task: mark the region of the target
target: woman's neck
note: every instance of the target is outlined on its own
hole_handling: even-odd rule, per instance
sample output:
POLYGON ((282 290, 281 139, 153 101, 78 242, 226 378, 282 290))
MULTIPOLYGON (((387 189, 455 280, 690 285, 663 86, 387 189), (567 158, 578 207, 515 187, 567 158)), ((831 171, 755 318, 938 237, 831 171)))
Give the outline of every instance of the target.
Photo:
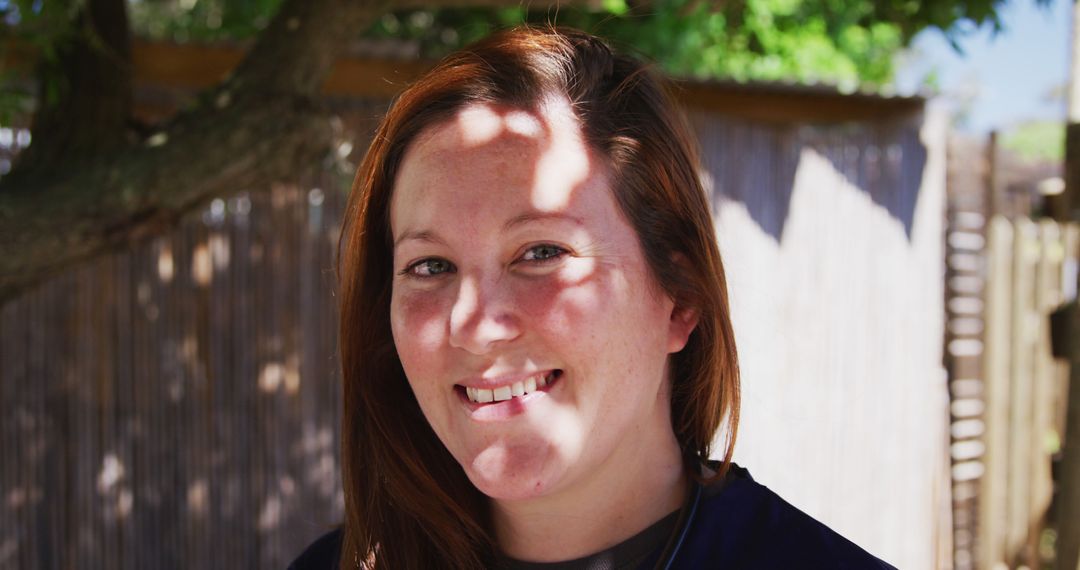
POLYGON ((520 501, 493 501, 493 520, 499 545, 505 555, 515 559, 538 562, 571 560, 601 551, 631 537, 680 507, 686 495, 688 483, 678 443, 671 430, 658 430, 637 444, 621 450, 608 459, 599 470, 582 483, 555 495, 520 501))

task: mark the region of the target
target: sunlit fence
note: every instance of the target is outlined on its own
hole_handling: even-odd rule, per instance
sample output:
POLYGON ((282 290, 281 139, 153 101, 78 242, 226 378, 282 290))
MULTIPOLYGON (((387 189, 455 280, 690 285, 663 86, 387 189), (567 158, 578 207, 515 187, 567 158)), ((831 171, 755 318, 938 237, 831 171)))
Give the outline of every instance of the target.
POLYGON ((1064 430, 1068 369, 1065 357, 1069 316, 1058 309, 1076 297, 1078 226, 1031 218, 1034 197, 1023 183, 1032 174, 999 157, 994 144, 957 137, 950 146, 949 198, 946 244, 947 367, 950 375, 950 424, 954 525, 954 564, 955 570, 1046 567, 1053 562, 1055 541, 1053 457, 1061 447, 1064 430))
POLYGON ((1077 227, 1048 220, 1034 221, 1021 217, 1010 221, 1001 216, 990 219, 987 235, 988 265, 984 370, 985 455, 980 460, 986 466, 980 482, 978 501, 977 559, 982 567, 1038 567, 1053 556, 1052 537, 1043 535, 1053 494, 1052 457, 1060 448, 1065 422, 1068 375, 1067 363, 1052 355, 1050 315, 1069 297, 1073 297, 1076 280, 1077 227))
MULTIPOLYGON (((337 456, 339 410, 333 270, 336 240, 349 176, 330 166, 317 178, 216 200, 168 236, 70 271, 0 309, 0 568, 121 568, 282 567, 309 542, 342 518, 337 456)), ((713 201, 721 249, 726 257, 744 376, 744 421, 737 457, 752 473, 795 504, 899 567, 938 568, 950 555, 947 395, 942 363, 943 128, 924 124, 920 102, 898 113, 884 100, 777 87, 747 93, 744 87, 698 86, 686 97, 697 100, 691 119, 702 141, 706 185, 713 201), (857 107, 862 115, 842 118, 857 107)), ((373 112, 369 107, 359 119, 353 159, 364 147, 373 112)))

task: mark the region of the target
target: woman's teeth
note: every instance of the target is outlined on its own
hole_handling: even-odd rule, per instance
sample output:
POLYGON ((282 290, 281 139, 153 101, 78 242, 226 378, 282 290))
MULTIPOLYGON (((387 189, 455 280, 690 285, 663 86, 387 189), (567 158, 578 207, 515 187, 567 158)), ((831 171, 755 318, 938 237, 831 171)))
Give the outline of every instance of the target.
POLYGON ((475 403, 486 403, 504 401, 534 392, 544 387, 553 379, 555 372, 537 375, 512 384, 491 389, 467 387, 465 388, 468 399, 475 403))

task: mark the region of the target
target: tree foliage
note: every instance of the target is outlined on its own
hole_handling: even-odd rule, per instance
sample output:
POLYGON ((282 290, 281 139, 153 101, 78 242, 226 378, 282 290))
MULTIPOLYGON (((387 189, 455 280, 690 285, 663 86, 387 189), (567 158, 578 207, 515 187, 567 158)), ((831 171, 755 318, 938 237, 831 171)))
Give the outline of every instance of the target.
POLYGON ((1006 131, 1001 138, 1001 147, 1015 153, 1024 160, 1045 162, 1050 163, 1055 162, 1059 163, 1064 159, 1065 139, 1065 125, 1058 121, 1033 121, 1014 126, 1006 131))
POLYGON ((129 3, 132 19, 132 26, 137 35, 155 39, 168 39, 178 41, 211 41, 244 39, 252 37, 265 27, 280 5, 281 0, 143 0, 129 3))
MULTIPOLYGON (((606 37, 653 60, 674 75, 810 82, 882 85, 891 80, 894 55, 919 32, 930 27, 942 29, 954 44, 961 35, 987 23, 997 31, 1003 26, 999 13, 1006 0, 952 0, 929 2, 896 0, 603 0, 586 4, 574 3, 556 8, 545 5, 530 9, 528 2, 509 7, 487 6, 466 8, 442 7, 434 0, 427 7, 388 12, 365 32, 366 37, 399 39, 415 43, 421 54, 434 59, 500 28, 526 22, 537 24, 554 23, 582 28, 606 37)), ((150 37, 195 40, 245 39, 259 32, 281 0, 146 0, 132 4, 133 24, 138 34, 150 37)))
MULTIPOLYGON (((421 42, 424 54, 439 56, 501 27, 522 22, 543 23, 553 22, 589 30, 649 57, 673 75, 746 80, 776 80, 880 86, 892 80, 894 56, 919 32, 930 27, 943 30, 958 50, 957 39, 985 24, 999 31, 1003 25, 999 15, 1005 0, 952 0, 928 2, 905 0, 604 0, 594 9, 573 5, 556 10, 549 8, 528 10, 521 6, 509 8, 437 9, 392 12, 380 20, 368 34, 386 37, 408 37, 421 42)), ((1049 0, 1035 0, 1044 6, 1049 0)))
MULTIPOLYGON (((422 8, 390 10, 362 34, 370 38, 393 38, 413 43, 422 55, 436 58, 499 28, 522 23, 554 23, 583 28, 604 36, 657 62, 668 72, 678 76, 835 83, 842 87, 886 85, 892 78, 894 55, 924 28, 940 28, 953 42, 966 32, 985 24, 1001 29, 1000 11, 1006 0, 948 0, 928 2, 909 0, 601 0, 553 8, 546 4, 530 9, 528 2, 512 6, 453 7, 442 7, 439 0, 432 0, 422 8)), ((266 26, 282 0, 128 0, 132 28, 137 36, 178 41, 243 41, 253 37, 266 26)), ((0 28, 0 39, 17 38, 21 44, 32 46, 47 58, 79 31, 75 17, 85 0, 0 0, 0 12, 6 25, 0 28)), ((9 76, 0 109, 11 108, 14 100, 9 76)), ((1045 5, 1050 0, 1034 0, 1045 5)))
POLYGON ((73 264, 167 230, 183 214, 234 188, 258 188, 316 162, 331 148, 336 124, 319 105, 319 89, 337 58, 361 36, 408 45, 421 56, 436 57, 499 28, 524 22, 568 25, 592 31, 658 62, 673 75, 881 85, 891 79, 893 54, 927 26, 962 34, 960 23, 1002 25, 998 14, 1006 0, 535 0, 125 0, 0 0, 0 62, 34 60, 33 78, 23 68, 0 67, 0 117, 33 112, 32 141, 9 174, 0 177, 0 301, 73 264), (132 36, 178 41, 229 41, 251 46, 232 75, 179 114, 157 125, 138 125, 132 118, 132 36))

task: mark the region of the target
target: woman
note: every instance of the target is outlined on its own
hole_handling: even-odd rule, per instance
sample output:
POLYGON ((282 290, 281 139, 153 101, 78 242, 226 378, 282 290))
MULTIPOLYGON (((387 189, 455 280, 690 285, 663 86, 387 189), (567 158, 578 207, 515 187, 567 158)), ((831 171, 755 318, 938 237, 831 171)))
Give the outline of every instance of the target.
POLYGON ((525 28, 502 32, 451 56, 402 94, 384 118, 356 178, 340 242, 341 344, 344 385, 342 457, 347 517, 343 528, 311 546, 294 567, 450 568, 539 567, 684 568, 880 567, 884 564, 781 500, 730 463, 739 407, 738 367, 721 260, 689 132, 657 79, 646 67, 579 31, 525 28), (722 461, 708 461, 719 429, 722 461))

